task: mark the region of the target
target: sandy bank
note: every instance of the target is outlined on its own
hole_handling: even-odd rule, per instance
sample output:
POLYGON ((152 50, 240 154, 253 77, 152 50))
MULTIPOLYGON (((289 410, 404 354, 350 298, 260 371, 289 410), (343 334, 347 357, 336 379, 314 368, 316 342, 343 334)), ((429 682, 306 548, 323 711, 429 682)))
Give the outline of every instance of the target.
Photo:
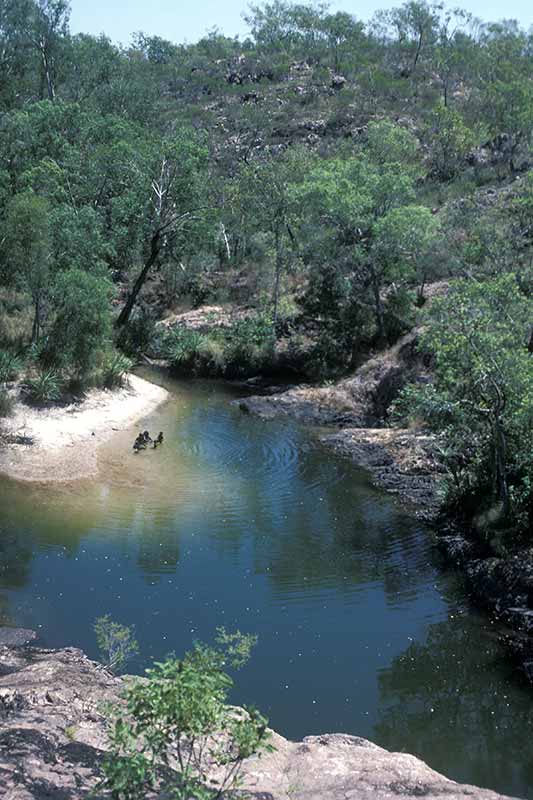
POLYGON ((37 482, 69 481, 93 476, 98 472, 97 452, 99 444, 108 441, 113 432, 127 428, 147 416, 169 396, 166 390, 135 375, 129 375, 128 382, 124 388, 115 391, 99 390, 90 391, 82 402, 61 406, 37 408, 18 402, 13 416, 4 420, 2 426, 4 438, 0 446, 0 473, 18 480, 37 482))

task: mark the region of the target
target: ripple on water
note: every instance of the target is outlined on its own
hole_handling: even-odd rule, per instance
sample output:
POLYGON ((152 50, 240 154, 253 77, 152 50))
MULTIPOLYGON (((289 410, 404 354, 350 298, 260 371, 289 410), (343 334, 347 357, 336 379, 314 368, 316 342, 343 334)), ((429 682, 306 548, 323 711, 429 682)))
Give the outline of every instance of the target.
MULTIPOLYGON (((492 695, 477 677, 481 667, 494 692, 511 694, 488 655, 480 624, 474 619, 466 634, 449 613, 450 581, 437 575, 426 530, 414 520, 405 518, 394 501, 372 488, 366 476, 316 442, 315 438, 289 422, 263 422, 230 409, 225 394, 193 385, 176 388, 176 398, 139 426, 165 432, 165 446, 133 456, 131 431, 118 432, 99 454, 101 476, 96 480, 46 488, 0 484, 3 529, 0 533, 0 611, 2 618, 29 627, 43 626, 49 645, 77 644, 96 656, 92 627, 96 616, 110 612, 120 623, 135 624, 142 655, 132 669, 142 670, 151 657, 160 658, 170 650, 183 652, 195 636, 209 639, 217 625, 258 633, 260 655, 242 675, 243 700, 270 711, 274 725, 291 738, 338 727, 358 735, 375 736, 374 720, 386 723, 392 708, 389 737, 381 733, 381 742, 393 749, 408 747, 414 752, 423 741, 427 758, 453 777, 465 751, 460 777, 484 782, 469 766, 483 762, 490 740, 477 709, 491 707, 492 695), (452 724, 438 726, 425 709, 444 707, 450 697, 462 699, 451 707, 452 724), (456 653, 472 668, 459 668, 456 653), (444 692, 445 679, 454 689, 444 692)), ((520 716, 527 703, 518 692, 511 716, 519 742, 529 741, 530 730, 520 716)), ((516 762, 521 752, 501 726, 493 754, 511 752, 516 762)))

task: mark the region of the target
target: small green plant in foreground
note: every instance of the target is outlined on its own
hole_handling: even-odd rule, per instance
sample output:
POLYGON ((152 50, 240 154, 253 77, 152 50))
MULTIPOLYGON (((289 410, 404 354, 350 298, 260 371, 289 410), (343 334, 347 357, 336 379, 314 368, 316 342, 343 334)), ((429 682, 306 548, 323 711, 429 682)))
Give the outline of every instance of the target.
POLYGON ((109 614, 96 619, 94 627, 97 642, 102 662, 112 671, 116 672, 123 668, 126 662, 139 652, 138 643, 134 636, 133 627, 126 626, 112 620, 109 614))
POLYGON ((111 749, 103 764, 103 778, 101 787, 118 800, 132 800, 146 797, 151 791, 180 800, 215 800, 236 797, 243 760, 261 750, 271 750, 267 720, 254 709, 238 709, 227 704, 227 695, 234 682, 225 671, 230 666, 237 668, 248 660, 255 637, 227 633, 220 629, 216 648, 197 643, 181 660, 171 656, 147 671, 147 679, 131 683, 124 694, 125 705, 113 714, 110 736, 111 749))

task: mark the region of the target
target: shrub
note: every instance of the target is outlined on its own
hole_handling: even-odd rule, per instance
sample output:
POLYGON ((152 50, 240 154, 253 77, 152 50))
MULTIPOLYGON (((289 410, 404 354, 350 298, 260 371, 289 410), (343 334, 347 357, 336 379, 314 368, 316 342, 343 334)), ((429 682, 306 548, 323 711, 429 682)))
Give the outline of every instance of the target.
POLYGON ((124 386, 127 372, 132 368, 132 360, 122 353, 116 352, 105 353, 100 375, 100 382, 102 386, 108 389, 117 388, 124 386))
POLYGON ((182 800, 211 800, 234 797, 243 760, 261 749, 271 749, 266 719, 254 709, 239 710, 227 704, 227 696, 233 682, 225 670, 227 664, 237 667, 246 662, 255 639, 238 633, 229 635, 222 631, 218 648, 197 644, 181 659, 170 657, 147 671, 147 680, 132 682, 125 691, 126 712, 122 709, 115 711, 110 736, 110 754, 104 759, 102 788, 118 798, 145 798, 157 787, 158 794, 182 800), (208 775, 217 772, 217 780, 208 780, 208 775), (169 763, 169 752, 174 754, 172 769, 169 763))
POLYGON ((514 275, 504 275, 490 281, 460 281, 453 285, 446 297, 435 299, 429 310, 429 319, 420 338, 420 348, 434 357, 433 382, 405 387, 396 404, 397 412, 409 418, 420 417, 440 433, 444 445, 441 454, 450 477, 448 500, 456 509, 470 518, 485 511, 492 512, 486 518, 487 528, 528 532, 533 530, 533 497, 531 493, 533 470, 531 459, 533 444, 533 374, 528 346, 533 305, 532 299, 523 295, 514 275))
POLYGON ((134 636, 134 629, 114 621, 108 614, 96 619, 94 627, 97 642, 102 662, 111 670, 116 672, 123 668, 125 663, 140 651, 138 643, 134 636))
POLYGON ((147 312, 142 309, 133 313, 127 324, 121 328, 116 344, 127 356, 134 357, 149 350, 155 338, 155 321, 147 312))
POLYGON ((305 362, 305 370, 307 375, 313 380, 324 380, 333 376, 337 377, 345 372, 348 358, 346 348, 343 342, 339 342, 338 336, 326 329, 321 332, 317 341, 305 362))
POLYGON ((193 372, 195 367, 195 362, 196 356, 203 342, 204 337, 198 332, 189 330, 185 328, 179 327, 169 332, 164 340, 163 347, 164 356, 170 360, 172 370, 179 372, 193 372))
POLYGON ((258 371, 273 363, 274 359, 274 337, 271 319, 266 315, 257 315, 237 321, 225 334, 226 374, 230 377, 245 377, 258 371))
POLYGON ((28 378, 24 384, 24 388, 26 395, 32 402, 41 403, 56 401, 60 399, 63 386, 63 382, 60 375, 52 370, 40 371, 35 377, 28 378))
POLYGON ((219 339, 213 337, 203 336, 198 346, 196 369, 201 371, 206 374, 214 376, 225 375, 227 364, 227 357, 224 342, 219 339))
POLYGON ((54 292, 56 317, 48 336, 43 357, 47 365, 66 369, 74 372, 78 378, 87 375, 94 365, 98 351, 102 349, 111 336, 111 321, 109 303, 111 285, 107 280, 78 270, 70 270, 58 276, 54 292))
POLYGON ((226 377, 231 378, 248 376, 273 363, 274 351, 274 341, 271 320, 266 316, 258 315, 253 317, 239 320, 227 329, 213 329, 210 333, 206 334, 180 327, 169 331, 164 338, 160 346, 160 354, 169 360, 174 371, 180 374, 188 374, 226 377))
POLYGON ((22 362, 18 357, 6 351, 0 351, 0 384, 4 384, 12 380, 16 379, 22 370, 22 362))
POLYGON ((13 412, 14 403, 13 399, 9 393, 5 390, 0 390, 0 418, 5 417, 11 416, 13 412))

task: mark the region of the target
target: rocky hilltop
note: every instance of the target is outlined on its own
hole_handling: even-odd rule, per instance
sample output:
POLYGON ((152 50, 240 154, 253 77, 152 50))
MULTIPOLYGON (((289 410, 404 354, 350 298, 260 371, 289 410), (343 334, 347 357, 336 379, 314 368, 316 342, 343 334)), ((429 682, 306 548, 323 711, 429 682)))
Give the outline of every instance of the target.
MULTIPOLYGON (((118 699, 124 680, 111 675, 77 649, 70 648, 54 651, 28 646, 31 631, 0 638, 0 795, 8 800, 76 800, 89 797, 97 784, 100 759, 106 749, 106 725, 102 710, 103 703, 118 699)), ((389 752, 364 739, 341 734, 307 737, 301 742, 291 742, 274 733, 275 752, 250 759, 245 763, 244 788, 246 796, 259 800, 383 800, 401 796, 456 800, 463 798, 495 800, 503 796, 491 791, 455 783, 440 775, 414 756, 389 752)))

